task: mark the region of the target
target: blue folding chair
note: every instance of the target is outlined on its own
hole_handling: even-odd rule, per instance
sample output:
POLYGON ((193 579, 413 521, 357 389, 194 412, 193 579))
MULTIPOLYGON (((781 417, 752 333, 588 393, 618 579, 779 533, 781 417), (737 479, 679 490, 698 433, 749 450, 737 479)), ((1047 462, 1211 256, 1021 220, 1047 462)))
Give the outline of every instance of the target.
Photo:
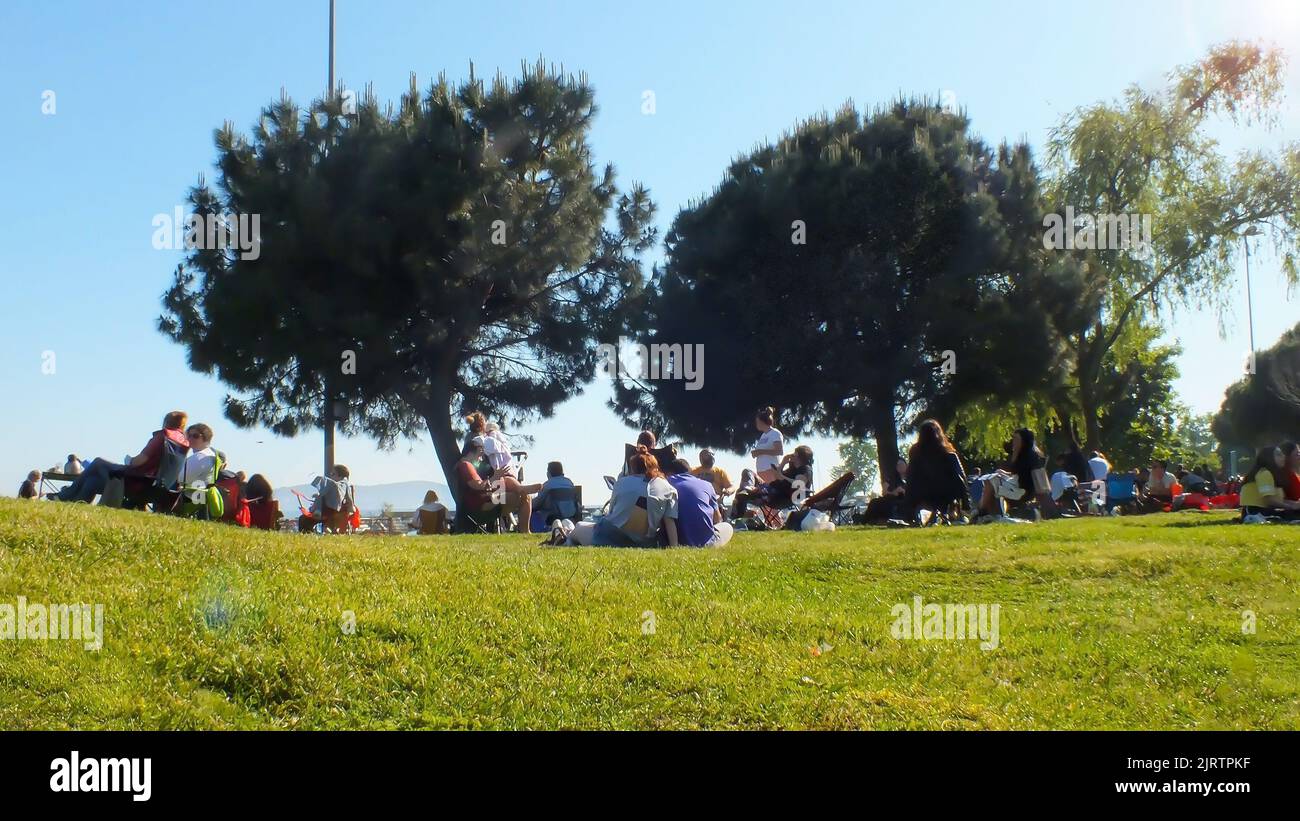
POLYGON ((1129 474, 1112 474, 1106 476, 1106 497, 1105 508, 1108 513, 1115 507, 1136 501, 1136 490, 1134 477, 1129 474))

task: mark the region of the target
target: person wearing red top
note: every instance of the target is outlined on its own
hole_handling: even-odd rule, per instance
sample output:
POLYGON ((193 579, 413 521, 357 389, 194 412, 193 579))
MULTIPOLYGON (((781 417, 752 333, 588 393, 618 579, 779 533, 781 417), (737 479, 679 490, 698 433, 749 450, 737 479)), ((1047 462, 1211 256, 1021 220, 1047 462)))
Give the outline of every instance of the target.
POLYGON ((98 457, 67 487, 49 497, 61 501, 92 501, 97 494, 102 493, 109 479, 127 476, 151 479, 156 477, 163 453, 164 440, 169 440, 187 450, 190 445, 184 431, 188 417, 184 411, 173 411, 165 416, 162 429, 154 432, 142 451, 125 464, 113 463, 98 457))
POLYGON ((458 512, 478 513, 492 509, 494 505, 492 484, 482 478, 474 465, 483 456, 483 445, 480 437, 474 437, 465 443, 460 461, 455 465, 455 478, 457 486, 456 497, 458 512))
POLYGON ((1285 466, 1280 472, 1278 484, 1282 489, 1286 500, 1295 501, 1300 501, 1300 445, 1293 441, 1286 441, 1280 446, 1285 460, 1285 466))

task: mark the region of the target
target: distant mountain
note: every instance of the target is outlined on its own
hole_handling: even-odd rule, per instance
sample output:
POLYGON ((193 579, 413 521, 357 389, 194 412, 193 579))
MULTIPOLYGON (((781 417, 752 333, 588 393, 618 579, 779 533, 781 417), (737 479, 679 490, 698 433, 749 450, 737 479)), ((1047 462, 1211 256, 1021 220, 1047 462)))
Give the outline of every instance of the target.
MULTIPOLYGON (((425 493, 432 488, 438 493, 440 501, 454 509, 450 491, 445 485, 431 481, 409 481, 385 484, 355 486, 357 503, 363 515, 380 515, 385 504, 390 504, 395 511, 406 512, 413 511, 423 503, 425 493)), ((292 491, 297 490, 309 499, 317 492, 310 484, 275 489, 274 497, 279 501, 281 510, 287 516, 298 509, 299 501, 292 491)))

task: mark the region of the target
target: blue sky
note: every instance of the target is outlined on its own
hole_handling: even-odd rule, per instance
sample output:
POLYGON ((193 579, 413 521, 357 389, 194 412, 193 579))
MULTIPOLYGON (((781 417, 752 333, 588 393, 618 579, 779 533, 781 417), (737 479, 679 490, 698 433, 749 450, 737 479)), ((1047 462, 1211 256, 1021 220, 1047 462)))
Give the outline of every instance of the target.
MULTIPOLYGON (((28 469, 61 463, 67 452, 116 458, 139 449, 164 412, 176 406, 209 423, 236 467, 266 473, 277 486, 304 482, 320 470, 320 434, 281 440, 264 431, 238 431, 221 418, 222 385, 187 369, 184 351, 154 330, 160 299, 181 252, 153 249, 151 219, 180 205, 201 172, 211 175, 213 130, 229 119, 245 131, 281 89, 305 103, 326 86, 326 0, 215 5, 196 1, 109 3, 51 1, 0 6, 0 245, 0 375, 0 492, 12 494, 28 469), (55 114, 41 113, 46 90, 55 92, 55 114), (41 372, 46 350, 55 353, 55 373, 41 372)), ((1155 84, 1172 66, 1196 59, 1210 44, 1234 37, 1300 45, 1300 1, 989 3, 779 2, 451 2, 404 0, 338 0, 337 78, 354 89, 371 82, 381 99, 396 99, 414 71, 423 86, 440 71, 460 79, 472 60, 480 73, 517 72, 521 61, 543 57, 588 74, 601 108, 592 138, 599 159, 615 163, 621 183, 644 182, 659 205, 662 228, 689 199, 709 192, 733 156, 811 114, 851 99, 866 107, 902 93, 953 93, 987 141, 1025 139, 1038 148, 1065 111, 1117 94, 1129 83, 1155 84), (655 92, 655 115, 640 111, 645 90, 655 92)), ((533 476, 549 458, 563 458, 577 481, 592 487, 617 466, 621 442, 635 435, 603 407, 609 385, 596 383, 549 419, 522 429, 535 437, 533 476)), ((1246 353, 1244 291, 1232 304, 1223 337, 1213 314, 1186 311, 1167 322, 1169 337, 1184 344, 1180 394, 1197 412, 1214 410, 1246 353)), ((426 437, 385 453, 364 439, 341 439, 338 454, 361 483, 442 478, 426 437)), ((1257 345, 1265 348, 1300 316, 1270 255, 1251 256, 1257 345)), ((1300 111, 1289 98, 1278 130, 1227 134, 1225 147, 1274 146, 1300 135, 1300 111)), ((812 438, 823 482, 834 462, 833 439, 812 438)), ((1300 54, 1292 54, 1288 86, 1300 89, 1300 54)), ((727 455, 722 464, 738 473, 743 459, 727 455)))

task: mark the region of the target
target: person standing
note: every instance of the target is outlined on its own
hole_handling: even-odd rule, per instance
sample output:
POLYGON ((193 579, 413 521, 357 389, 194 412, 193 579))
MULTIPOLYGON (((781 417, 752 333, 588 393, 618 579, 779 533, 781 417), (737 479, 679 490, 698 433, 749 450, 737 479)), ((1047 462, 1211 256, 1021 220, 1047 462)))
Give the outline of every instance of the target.
POLYGON ((755 460, 755 470, 761 483, 772 482, 780 478, 780 470, 781 458, 784 453, 784 442, 782 432, 775 427, 775 410, 768 406, 761 409, 756 413, 754 424, 760 435, 750 453, 755 460))

